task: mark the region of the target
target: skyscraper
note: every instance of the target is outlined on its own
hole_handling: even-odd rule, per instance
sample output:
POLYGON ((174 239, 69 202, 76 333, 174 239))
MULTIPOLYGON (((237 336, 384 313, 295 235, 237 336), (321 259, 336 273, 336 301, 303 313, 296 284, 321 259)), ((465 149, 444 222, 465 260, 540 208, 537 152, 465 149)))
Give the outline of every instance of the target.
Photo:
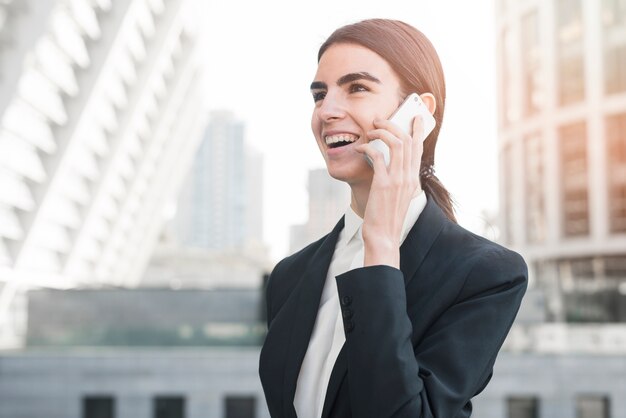
POLYGON ((0 191, 0 335, 0 340, 14 342, 19 330, 19 299, 14 298, 30 286, 61 288, 93 284, 134 285, 140 279, 162 224, 162 207, 179 186, 183 171, 178 168, 190 159, 199 139, 204 116, 198 84, 197 33, 193 25, 192 0, 152 0, 44 1, 3 1, 0 5, 0 191))
POLYGON ((183 246, 191 246, 214 250, 238 250, 262 243, 263 189, 263 167, 261 154, 247 145, 244 139, 244 123, 236 119, 233 114, 227 111, 213 111, 210 115, 203 139, 196 154, 194 164, 180 194, 175 222, 178 239, 183 246))

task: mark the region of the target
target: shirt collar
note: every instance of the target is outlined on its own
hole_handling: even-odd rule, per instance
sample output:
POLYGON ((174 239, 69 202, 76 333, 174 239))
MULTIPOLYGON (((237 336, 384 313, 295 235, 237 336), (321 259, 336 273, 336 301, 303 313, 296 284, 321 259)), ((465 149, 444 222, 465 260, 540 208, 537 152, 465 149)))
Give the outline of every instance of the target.
POLYGON ((358 233, 363 222, 363 219, 353 210, 351 206, 349 206, 345 214, 344 223, 344 227, 342 231, 338 242, 342 245, 346 244, 358 233))
MULTIPOLYGON (((422 190, 417 197, 412 198, 404 220, 402 232, 402 238, 401 242, 404 242, 410 230, 417 220, 427 203, 427 198, 425 192, 422 190)), ((346 245, 358 232, 360 235, 360 228, 364 220, 349 206, 345 214, 344 223, 344 227, 339 238, 338 243, 340 245, 346 245)))

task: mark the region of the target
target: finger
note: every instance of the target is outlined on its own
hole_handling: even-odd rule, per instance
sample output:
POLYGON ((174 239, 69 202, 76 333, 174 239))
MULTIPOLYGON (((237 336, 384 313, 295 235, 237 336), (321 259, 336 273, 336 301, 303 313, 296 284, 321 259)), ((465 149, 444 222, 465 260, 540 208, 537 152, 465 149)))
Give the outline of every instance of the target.
POLYGON ((404 142, 406 141, 410 141, 411 137, 406 133, 404 129, 396 123, 392 121, 388 120, 380 119, 376 119, 374 122, 374 126, 380 129, 384 129, 390 132, 398 138, 404 142))
POLYGON ((413 130, 412 141, 413 145, 412 149, 411 168, 412 173, 417 173, 418 178, 421 167, 421 160, 423 153, 423 142, 421 139, 423 135, 424 129, 423 118, 420 116, 415 116, 413 123, 413 130))
POLYGON ((378 150, 368 143, 355 147, 355 150, 360 153, 365 154, 369 157, 372 163, 375 174, 383 173, 387 173, 387 169, 385 164, 384 155, 378 150))
POLYGON ((393 134, 403 142, 403 157, 401 166, 407 176, 411 176, 413 147, 413 138, 405 131, 407 127, 403 128, 391 120, 375 120, 373 124, 387 130, 393 134))
POLYGON ((367 136, 372 140, 379 139, 385 143, 390 148, 390 162, 389 167, 397 170, 403 166, 404 152, 404 145, 402 141, 390 132, 385 129, 375 129, 367 132, 367 136))

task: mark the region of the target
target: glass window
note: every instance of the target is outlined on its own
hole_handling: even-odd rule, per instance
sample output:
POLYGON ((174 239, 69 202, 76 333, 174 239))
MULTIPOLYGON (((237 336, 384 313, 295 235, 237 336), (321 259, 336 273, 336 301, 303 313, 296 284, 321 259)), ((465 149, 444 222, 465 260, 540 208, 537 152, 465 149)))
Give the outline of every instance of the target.
POLYGON ((606 123, 607 145, 607 177, 609 180, 609 205, 610 231, 613 233, 622 233, 626 232, 626 113, 607 117, 606 123))
POLYGON ((538 418, 538 399, 535 397, 511 397, 507 399, 507 404, 508 418, 538 418))
POLYGON ((565 309, 565 320, 569 323, 612 323, 620 321, 623 316, 623 308, 619 308, 619 294, 613 289, 605 288, 597 288, 600 286, 585 286, 581 283, 577 289, 564 291, 562 297, 565 309))
POLYGON ((605 27, 619 27, 624 28, 623 24, 626 24, 626 0, 603 0, 602 7, 602 22, 605 27))
POLYGON ((501 55, 501 69, 502 73, 501 98, 501 117, 502 125, 506 126, 518 120, 521 113, 512 88, 515 84, 513 73, 514 53, 518 50, 515 48, 514 39, 510 29, 505 29, 502 34, 501 55))
POLYGON ((605 78, 605 90, 607 94, 612 94, 626 91, 626 0, 603 0, 602 7, 602 20, 604 28, 604 56, 605 78))
POLYGON ((526 206, 526 228, 528 241, 532 243, 536 243, 544 241, 545 237, 545 213, 543 147, 542 138, 537 134, 527 136, 524 140, 525 171, 524 176, 526 184, 525 186, 526 206))
POLYGON ((513 162, 512 148, 511 144, 507 144, 504 148, 502 161, 504 174, 504 197, 503 201, 504 227, 504 241, 511 245, 515 244, 516 238, 514 235, 513 225, 515 216, 515 208, 513 200, 513 193, 514 189, 513 184, 513 179, 512 160, 513 162))
POLYGON ((178 396, 159 396, 154 398, 153 409, 154 414, 153 415, 154 418, 185 418, 185 398, 178 396))
POLYGON ((576 404, 576 418, 610 418, 609 406, 610 406, 608 397, 597 395, 581 395, 577 397, 576 404))
POLYGON ((559 131, 560 174, 562 194, 562 223, 563 235, 567 237, 589 235, 589 213, 588 190, 587 156, 586 125, 583 121, 574 124, 562 127, 559 131))
POLYGON ((589 280, 599 277, 595 272, 596 268, 595 267, 594 259, 586 257, 569 260, 571 269, 571 274, 573 278, 578 279, 589 280))
POLYGON ((605 256, 605 274, 608 279, 626 279, 626 256, 619 255, 617 256, 605 256))
POLYGON ((556 0, 557 20, 557 40, 558 62, 558 72, 557 76, 559 104, 565 105, 581 101, 584 97, 585 92, 584 79, 583 36, 582 9, 581 0, 556 0))
POLYGON ((562 299, 566 322, 581 323, 606 323, 623 322, 626 315, 626 306, 623 301, 624 297, 622 293, 616 290, 626 276, 626 257, 618 256, 597 256, 572 259, 564 259, 559 261, 559 268, 562 293, 562 299))
POLYGON ((256 398, 253 396, 227 396, 225 399, 225 418, 256 418, 256 398))
POLYGON ((523 17, 522 22, 522 70, 524 86, 523 95, 524 104, 523 105, 525 115, 532 115, 537 113, 541 108, 543 100, 543 93, 544 89, 543 84, 541 64, 541 51, 539 37, 539 30, 538 13, 535 11, 523 17))
POLYGON ((82 412, 82 418, 115 418, 114 407, 114 398, 110 396, 87 396, 83 397, 82 412))
POLYGON ((622 45, 612 46, 605 45, 604 55, 605 69, 605 90, 607 94, 612 94, 626 91, 626 42, 622 45))

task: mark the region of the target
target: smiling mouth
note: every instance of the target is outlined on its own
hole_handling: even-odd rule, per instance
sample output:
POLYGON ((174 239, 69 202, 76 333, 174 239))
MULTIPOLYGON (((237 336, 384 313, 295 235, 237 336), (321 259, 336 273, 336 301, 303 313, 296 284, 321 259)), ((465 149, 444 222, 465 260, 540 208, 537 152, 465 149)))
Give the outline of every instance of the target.
POLYGON ((332 149, 342 147, 356 142, 359 138, 358 136, 350 134, 339 134, 341 135, 325 136, 325 142, 328 147, 332 149))

